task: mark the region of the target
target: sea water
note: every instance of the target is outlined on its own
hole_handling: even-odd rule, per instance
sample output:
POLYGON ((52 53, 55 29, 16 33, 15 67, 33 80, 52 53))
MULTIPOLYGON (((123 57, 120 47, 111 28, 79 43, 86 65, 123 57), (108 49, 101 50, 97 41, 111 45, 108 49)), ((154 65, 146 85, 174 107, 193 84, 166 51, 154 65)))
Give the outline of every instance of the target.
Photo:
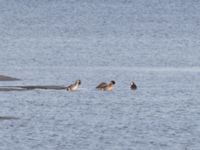
POLYGON ((22 91, 0 92, 0 116, 13 116, 19 119, 7 120, 0 120, 0 149, 5 150, 19 149, 24 150, 34 149, 41 150, 47 149, 80 150, 153 150, 158 149, 175 150, 198 150, 200 146, 200 100, 200 54, 199 9, 200 3, 194 0, 190 1, 183 0, 177 1, 142 0, 138 1, 122 0, 117 1, 113 0, 92 0, 80 1, 76 0, 64 1, 53 1, 49 0, 39 1, 13 0, 9 1, 3 0, 0 3, 0 74, 12 76, 22 80, 9 82, 0 82, 0 86, 15 85, 68 85, 79 79, 83 82, 77 92, 69 92, 62 90, 38 90, 22 91), (112 92, 104 92, 94 89, 101 82, 108 82, 112 80, 116 81, 112 92), (138 87, 137 91, 130 91, 131 80, 135 82, 138 87))

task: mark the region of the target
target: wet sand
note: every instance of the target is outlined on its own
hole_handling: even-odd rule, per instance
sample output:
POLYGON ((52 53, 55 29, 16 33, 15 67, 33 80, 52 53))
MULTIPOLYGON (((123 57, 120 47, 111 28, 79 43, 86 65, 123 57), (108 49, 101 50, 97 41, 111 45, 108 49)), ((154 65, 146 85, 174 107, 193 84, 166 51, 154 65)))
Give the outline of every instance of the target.
POLYGON ((21 80, 13 77, 8 76, 0 75, 0 81, 12 81, 21 80))
POLYGON ((0 116, 0 121, 3 120, 14 120, 19 119, 19 118, 11 116, 0 116))
MULTIPOLYGON (((40 89, 44 89, 59 90, 63 90, 67 88, 65 86, 51 85, 27 85, 25 86, 0 86, 0 91, 22 91, 29 90, 40 89)), ((2 75, 0 75, 0 81, 13 81, 20 80, 20 79, 8 76, 2 75)))
POLYGON ((32 90, 36 89, 51 90, 65 90, 66 88, 65 86, 49 85, 28 85, 26 86, 0 86, 0 91, 21 91, 32 90))

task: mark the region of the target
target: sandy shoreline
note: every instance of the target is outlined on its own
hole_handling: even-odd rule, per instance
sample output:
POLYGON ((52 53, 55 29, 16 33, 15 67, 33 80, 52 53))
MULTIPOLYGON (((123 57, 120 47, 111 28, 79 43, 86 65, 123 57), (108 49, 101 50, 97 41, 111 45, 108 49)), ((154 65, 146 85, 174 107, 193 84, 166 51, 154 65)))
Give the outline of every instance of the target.
POLYGON ((8 76, 0 75, 0 81, 12 81, 21 80, 13 77, 8 76))

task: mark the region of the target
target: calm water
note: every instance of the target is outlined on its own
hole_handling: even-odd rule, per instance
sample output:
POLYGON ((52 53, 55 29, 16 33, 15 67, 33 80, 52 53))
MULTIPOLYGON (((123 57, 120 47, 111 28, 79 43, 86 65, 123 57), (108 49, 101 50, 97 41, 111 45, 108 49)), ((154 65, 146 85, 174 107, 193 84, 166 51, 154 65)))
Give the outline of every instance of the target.
POLYGON ((106 1, 93 1, 87 0, 83 2, 77 1, 28 1, 24 0, 18 1, 12 1, 1 0, 0 5, 0 74, 13 76, 22 79, 21 81, 9 82, 1 82, 0 86, 7 85, 67 85, 78 79, 82 79, 82 85, 78 91, 70 93, 64 90, 57 91, 53 90, 37 90, 21 92, 0 92, 0 116, 14 116, 20 118, 16 120, 0 120, 0 149, 5 150, 19 149, 24 150, 34 149, 41 150, 47 149, 80 150, 152 150, 159 149, 174 150, 198 150, 200 146, 200 100, 200 54, 199 50, 200 44, 199 20, 200 20, 199 12, 200 1, 173 1, 167 0, 163 2, 157 0, 149 1, 110 0, 106 1), (101 92, 94 89, 99 82, 115 80, 116 82, 113 92, 101 92), (133 79, 139 87, 135 93, 129 90, 129 85, 133 79))

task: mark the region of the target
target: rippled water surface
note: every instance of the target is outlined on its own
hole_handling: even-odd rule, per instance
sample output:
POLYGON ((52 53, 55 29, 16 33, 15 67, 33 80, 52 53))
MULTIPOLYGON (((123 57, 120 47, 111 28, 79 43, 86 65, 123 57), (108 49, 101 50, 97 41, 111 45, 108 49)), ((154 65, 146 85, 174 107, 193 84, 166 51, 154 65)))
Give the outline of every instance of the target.
POLYGON ((71 93, 64 90, 37 90, 0 92, 0 116, 12 116, 17 118, 0 119, 0 149, 5 150, 19 149, 24 150, 34 149, 41 150, 47 149, 78 150, 152 150, 160 149, 165 150, 198 150, 200 146, 200 100, 200 54, 199 50, 200 44, 199 19, 200 21, 199 10, 200 3, 196 1, 160 1, 156 0, 148 1, 111 0, 105 1, 90 0, 82 1, 71 0, 67 1, 31 1, 11 1, 2 0, 0 4, 0 53, 0 74, 13 76, 22 80, 7 82, 0 82, 0 86, 21 85, 67 85, 81 78, 82 84, 79 90, 71 93), (115 79, 116 83, 112 92, 102 92, 95 89, 96 85, 101 82, 108 82, 115 79), (131 81, 135 81, 139 88, 134 92, 129 89, 131 81))

